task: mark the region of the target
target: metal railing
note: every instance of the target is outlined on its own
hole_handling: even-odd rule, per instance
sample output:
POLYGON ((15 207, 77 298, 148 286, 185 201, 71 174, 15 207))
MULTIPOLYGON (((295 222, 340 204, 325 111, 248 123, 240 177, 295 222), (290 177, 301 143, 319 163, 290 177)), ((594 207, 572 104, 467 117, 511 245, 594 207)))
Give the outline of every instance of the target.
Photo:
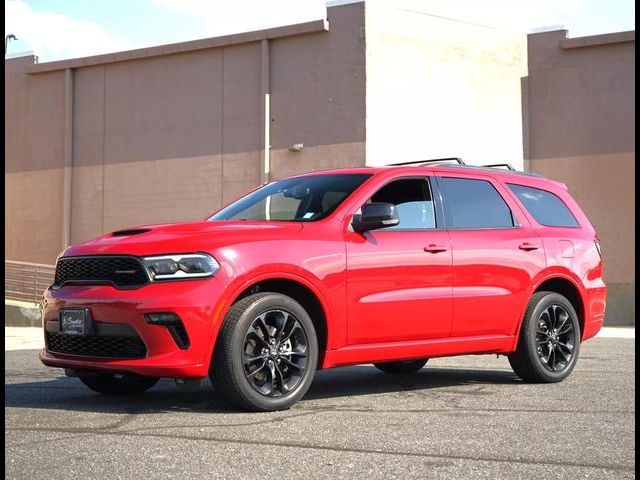
POLYGON ((15 300, 36 303, 40 303, 43 293, 49 285, 53 283, 55 272, 55 265, 50 265, 38 264, 23 262, 5 260, 5 299, 15 300))

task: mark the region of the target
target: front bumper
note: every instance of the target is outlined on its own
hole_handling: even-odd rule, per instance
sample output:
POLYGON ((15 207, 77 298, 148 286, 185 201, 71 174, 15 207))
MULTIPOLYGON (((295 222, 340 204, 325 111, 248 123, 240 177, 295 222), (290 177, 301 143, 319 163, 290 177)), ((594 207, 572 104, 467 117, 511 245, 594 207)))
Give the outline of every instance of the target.
MULTIPOLYGON (((92 320, 99 326, 113 327, 117 324, 125 324, 133 328, 144 344, 146 351, 144 358, 107 358, 94 356, 74 355, 51 352, 47 344, 40 354, 41 362, 48 366, 64 368, 105 370, 136 373, 142 375, 158 377, 203 377, 207 375, 215 338, 218 330, 223 306, 220 301, 225 287, 215 278, 209 279, 149 284, 136 290, 120 290, 108 285, 84 286, 66 286, 59 289, 49 288, 45 293, 43 307, 43 327, 58 321, 61 307, 89 307, 92 320), (173 312, 180 317, 190 340, 189 348, 181 349, 178 345, 165 325, 149 325, 143 315, 154 312, 173 312)), ((109 328, 97 328, 105 331, 109 328)))

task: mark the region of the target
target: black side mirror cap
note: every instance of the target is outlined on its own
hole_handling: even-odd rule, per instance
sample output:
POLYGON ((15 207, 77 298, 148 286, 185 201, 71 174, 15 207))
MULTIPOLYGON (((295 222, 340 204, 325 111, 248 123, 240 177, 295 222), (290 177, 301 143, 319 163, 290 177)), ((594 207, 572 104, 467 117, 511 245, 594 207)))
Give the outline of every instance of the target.
POLYGON ((377 202, 379 203, 371 203, 363 205, 361 209, 362 213, 353 216, 352 225, 354 231, 360 233, 372 230, 394 226, 398 225, 400 221, 394 204, 388 203, 377 202))

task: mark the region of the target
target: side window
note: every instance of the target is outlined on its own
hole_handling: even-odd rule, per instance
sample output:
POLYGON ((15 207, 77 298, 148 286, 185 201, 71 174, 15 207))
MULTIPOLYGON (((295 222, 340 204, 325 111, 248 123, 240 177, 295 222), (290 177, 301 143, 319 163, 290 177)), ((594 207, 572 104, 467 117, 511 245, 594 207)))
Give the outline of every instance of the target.
POLYGON ((442 191, 447 218, 448 228, 473 229, 496 228, 509 228, 515 226, 514 218, 510 209, 493 185, 486 180, 444 177, 439 177, 438 181, 442 191))
POLYGON ((395 205, 400 221, 398 225, 386 228, 383 230, 405 230, 428 229, 436 228, 436 222, 434 205, 428 181, 424 178, 407 178, 393 181, 383 187, 370 198, 369 202, 380 202, 391 203, 395 205))
POLYGON ((538 223, 547 226, 574 227, 578 227, 579 225, 576 219, 568 208, 560 198, 551 192, 531 187, 514 184, 507 184, 508 186, 538 223))

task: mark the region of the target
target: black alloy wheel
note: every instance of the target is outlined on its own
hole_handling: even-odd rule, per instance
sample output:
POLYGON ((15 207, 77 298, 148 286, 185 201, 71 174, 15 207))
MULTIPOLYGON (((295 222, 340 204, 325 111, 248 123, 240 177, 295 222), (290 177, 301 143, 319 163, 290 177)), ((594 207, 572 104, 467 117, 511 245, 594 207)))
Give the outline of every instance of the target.
POLYGON ((575 349, 576 339, 576 334, 573 323, 570 319, 569 313, 563 306, 556 304, 552 304, 544 310, 538 319, 538 323, 536 333, 536 350, 541 363, 547 369, 552 372, 562 371, 571 361, 575 349))
POLYGON ((576 310, 567 298, 555 292, 541 291, 533 295, 526 310, 518 340, 517 350, 507 356, 514 371, 519 377, 528 382, 546 383, 559 382, 567 378, 575 366, 578 358, 580 346, 580 326, 576 310))
POLYGON ((226 316, 218 336, 210 368, 210 377, 216 391, 230 403, 245 410, 258 411, 271 411, 287 409, 304 396, 314 378, 318 356, 318 343, 313 322, 304 308, 293 298, 279 293, 261 292, 241 299, 232 306, 226 316))
POLYGON ((245 375, 252 387, 261 394, 270 397, 278 397, 288 394, 298 385, 303 377, 307 367, 309 350, 307 336, 301 324, 293 314, 282 310, 269 310, 257 317, 248 328, 244 338, 243 360, 245 375))

